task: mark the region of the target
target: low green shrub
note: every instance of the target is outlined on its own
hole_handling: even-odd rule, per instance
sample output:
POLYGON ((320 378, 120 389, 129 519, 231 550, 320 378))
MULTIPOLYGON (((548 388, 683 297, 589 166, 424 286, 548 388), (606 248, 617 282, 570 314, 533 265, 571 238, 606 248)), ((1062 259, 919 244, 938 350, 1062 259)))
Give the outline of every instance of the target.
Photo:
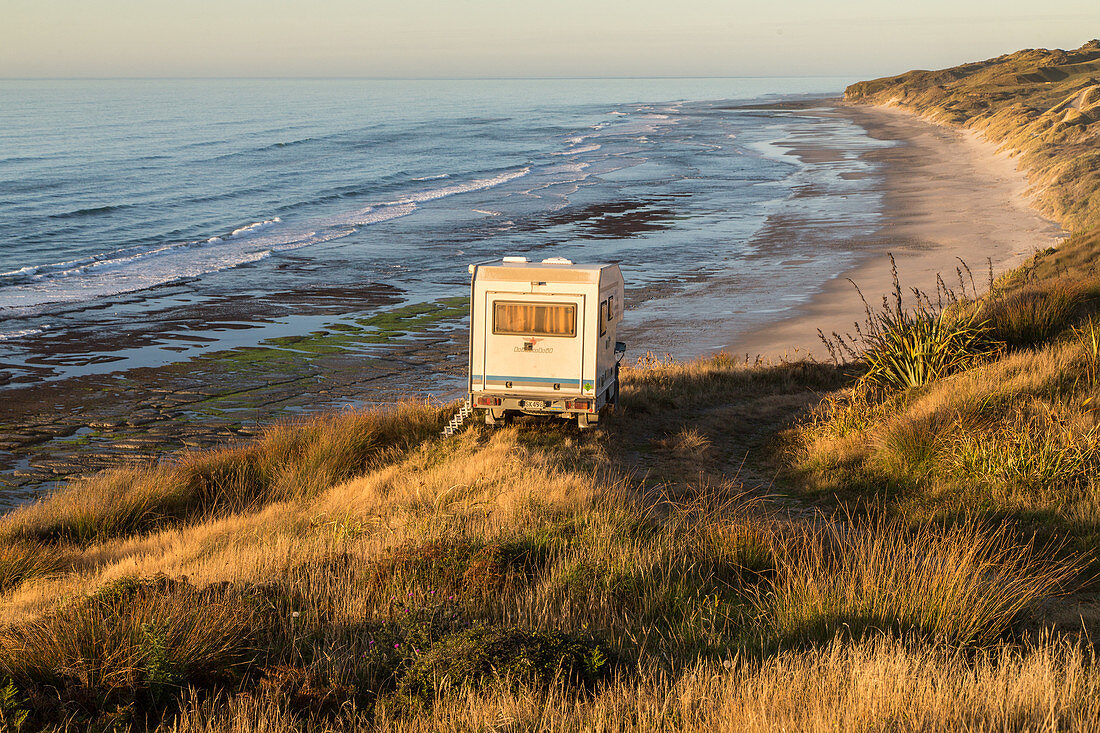
POLYGON ((861 356, 868 370, 863 378, 865 382, 880 388, 903 390, 921 386, 967 368, 994 350, 985 322, 978 319, 977 315, 963 316, 947 311, 924 307, 911 310, 901 309, 880 313, 874 327, 866 336, 866 348, 861 356))
POLYGON ((607 653, 597 642, 552 631, 534 631, 502 627, 476 627, 446 636, 416 658, 401 681, 401 690, 407 694, 429 699, 454 688, 478 688, 490 682, 499 682, 544 685, 557 681, 576 683, 592 683, 604 676, 609 668, 607 653))
POLYGON ((857 325, 856 336, 835 334, 831 339, 819 331, 819 335, 835 361, 853 358, 866 368, 859 384, 873 390, 902 391, 921 386, 969 367, 979 360, 995 352, 999 344, 991 337, 987 319, 965 297, 961 298, 940 282, 936 303, 925 293, 914 290, 915 305, 906 308, 895 264, 893 271, 893 299, 884 296, 879 308, 873 308, 864 300, 866 317, 863 327, 857 325))

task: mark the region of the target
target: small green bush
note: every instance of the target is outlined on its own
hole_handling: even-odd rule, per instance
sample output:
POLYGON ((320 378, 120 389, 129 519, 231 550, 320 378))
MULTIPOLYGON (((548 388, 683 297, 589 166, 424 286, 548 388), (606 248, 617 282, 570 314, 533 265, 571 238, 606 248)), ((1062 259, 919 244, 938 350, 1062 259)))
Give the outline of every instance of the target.
POLYGON ((867 344, 862 358, 868 369, 862 380, 880 388, 903 390, 921 386, 967 368, 980 358, 995 351, 985 323, 975 315, 961 317, 946 310, 919 307, 912 310, 898 310, 882 312, 866 339, 867 344))
POLYGON ((602 647, 592 639, 580 639, 555 631, 534 631, 497 627, 477 627, 444 637, 415 660, 404 676, 401 685, 402 692, 426 699, 452 688, 479 687, 494 681, 525 684, 545 685, 555 681, 578 683, 593 683, 608 671, 608 657, 602 647))
POLYGON ((961 298, 940 282, 936 303, 925 293, 914 290, 916 305, 906 308, 895 265, 893 272, 893 300, 884 296, 881 306, 874 310, 864 299, 866 317, 864 326, 857 326, 856 336, 835 334, 831 340, 819 331, 819 335, 836 362, 846 354, 863 364, 866 370, 860 380, 862 386, 876 390, 908 390, 968 368, 977 361, 995 352, 998 345, 990 336, 988 322, 966 297, 961 298))

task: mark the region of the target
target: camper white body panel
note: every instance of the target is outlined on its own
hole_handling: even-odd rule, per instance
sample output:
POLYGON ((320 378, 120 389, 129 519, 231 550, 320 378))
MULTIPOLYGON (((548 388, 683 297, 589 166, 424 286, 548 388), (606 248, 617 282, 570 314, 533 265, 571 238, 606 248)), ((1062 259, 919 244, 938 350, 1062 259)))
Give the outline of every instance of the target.
POLYGON ((593 423, 602 405, 618 399, 616 329, 622 319, 623 281, 617 265, 576 266, 571 263, 524 263, 472 266, 469 392, 473 407, 486 410, 489 423, 515 412, 590 416, 593 423))

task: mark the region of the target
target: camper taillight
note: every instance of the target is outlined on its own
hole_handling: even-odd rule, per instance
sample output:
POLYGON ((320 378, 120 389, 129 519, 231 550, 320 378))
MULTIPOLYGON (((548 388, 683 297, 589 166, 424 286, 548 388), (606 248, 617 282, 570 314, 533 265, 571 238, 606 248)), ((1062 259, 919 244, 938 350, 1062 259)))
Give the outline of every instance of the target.
POLYGON ((499 406, 501 403, 501 399, 497 397, 477 397, 477 406, 499 406))
POLYGON ((571 400, 566 402, 567 409, 583 410, 590 411, 592 404, 590 400, 583 399, 585 400, 571 400))

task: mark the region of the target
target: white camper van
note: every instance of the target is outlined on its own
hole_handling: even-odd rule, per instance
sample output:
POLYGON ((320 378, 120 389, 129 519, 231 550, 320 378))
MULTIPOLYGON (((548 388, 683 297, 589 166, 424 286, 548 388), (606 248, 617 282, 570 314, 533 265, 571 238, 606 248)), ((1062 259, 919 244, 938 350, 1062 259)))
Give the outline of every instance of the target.
POLYGON ((516 413, 559 416, 568 419, 575 417, 581 430, 597 423, 601 407, 618 401, 618 365, 626 346, 616 341, 616 332, 623 315, 624 284, 618 265, 578 265, 559 257, 531 263, 525 257, 505 257, 500 264, 471 265, 471 309, 469 391, 472 408, 484 410, 487 424, 497 425, 516 413))

